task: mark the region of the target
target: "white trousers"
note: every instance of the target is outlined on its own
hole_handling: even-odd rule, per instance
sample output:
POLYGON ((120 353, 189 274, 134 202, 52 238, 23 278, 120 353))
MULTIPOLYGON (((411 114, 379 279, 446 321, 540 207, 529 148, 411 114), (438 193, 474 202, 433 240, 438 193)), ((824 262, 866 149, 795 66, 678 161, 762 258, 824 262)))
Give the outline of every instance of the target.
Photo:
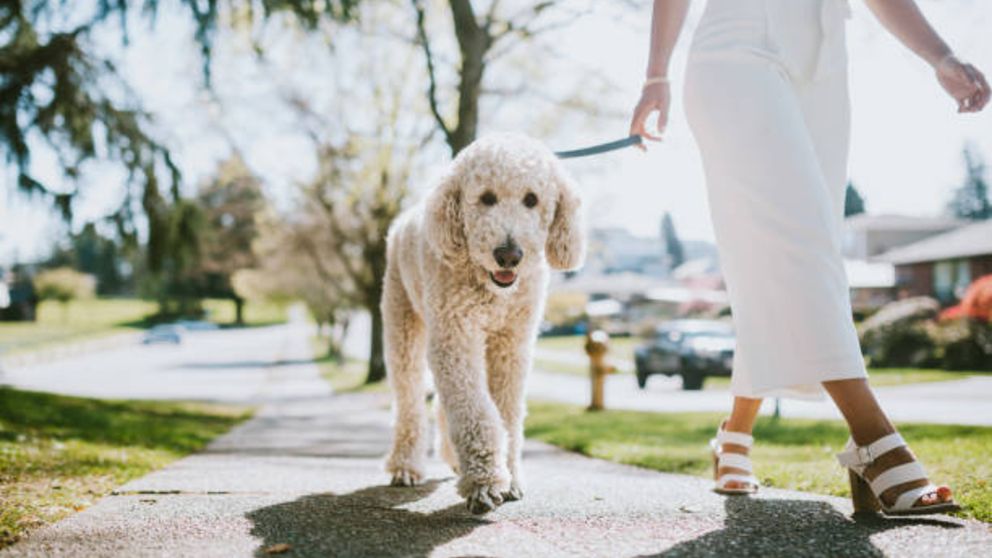
POLYGON ((849 13, 846 0, 710 0, 693 40, 685 83, 686 114, 702 155, 713 224, 737 335, 732 384, 733 395, 748 397, 784 396, 821 397, 823 381, 866 377, 866 373, 852 317, 849 291, 840 248, 849 136, 849 106, 844 26, 849 13))

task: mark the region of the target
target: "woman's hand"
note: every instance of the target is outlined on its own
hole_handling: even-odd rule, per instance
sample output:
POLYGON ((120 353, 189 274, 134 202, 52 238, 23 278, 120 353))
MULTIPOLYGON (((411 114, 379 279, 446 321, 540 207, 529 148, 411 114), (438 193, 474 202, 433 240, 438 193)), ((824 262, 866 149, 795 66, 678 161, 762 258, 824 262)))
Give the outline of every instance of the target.
MULTIPOLYGON (((653 141, 660 141, 666 127, 671 99, 670 86, 668 82, 647 84, 643 89, 641 97, 634 110, 630 128, 630 135, 639 135, 644 138, 653 141), (655 111, 659 112, 657 120, 657 134, 649 133, 646 128, 647 119, 655 111)), ((644 144, 638 145, 642 150, 646 150, 644 144)))
POLYGON ((986 106, 990 99, 990 87, 984 75, 973 65, 961 62, 957 57, 952 55, 946 57, 936 65, 935 70, 937 79, 946 92, 958 102, 958 113, 979 112, 986 106))

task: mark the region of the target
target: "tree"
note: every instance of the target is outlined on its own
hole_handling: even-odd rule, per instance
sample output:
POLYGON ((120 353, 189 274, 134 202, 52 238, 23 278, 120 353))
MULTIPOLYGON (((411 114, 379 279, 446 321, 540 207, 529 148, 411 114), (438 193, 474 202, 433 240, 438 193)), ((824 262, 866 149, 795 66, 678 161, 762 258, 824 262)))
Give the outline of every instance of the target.
MULTIPOLYGON (((174 224, 171 206, 178 203, 180 175, 167 147, 158 141, 150 131, 152 121, 93 37, 97 32, 116 33, 126 46, 129 32, 129 16, 138 3, 138 12, 154 23, 160 0, 136 2, 117 0, 71 4, 41 0, 10 0, 0 3, 0 153, 14 169, 20 191, 49 197, 65 218, 70 217, 85 163, 98 158, 122 165, 127 170, 127 194, 113 217, 122 235, 133 241, 139 236, 133 207, 136 201, 147 219, 148 265, 152 272, 160 272, 166 265, 168 238, 174 224), (59 184, 45 183, 32 171, 32 155, 39 150, 51 152, 58 163, 62 176, 59 184)), ((327 20, 350 21, 360 0, 252 0, 180 0, 177 5, 192 18, 203 56, 203 70, 208 85, 212 41, 223 11, 248 26, 260 23, 277 14, 289 14, 309 30, 327 20)))
POLYGON ((372 328, 367 383, 382 381, 386 373, 383 352, 383 319, 380 308, 386 261, 386 238, 389 226, 401 209, 409 176, 409 154, 400 157, 391 145, 373 151, 367 146, 351 143, 343 149, 325 148, 321 155, 321 171, 316 180, 304 187, 304 198, 311 211, 309 217, 322 235, 297 239, 310 251, 323 253, 324 257, 311 258, 315 264, 324 266, 320 271, 331 280, 336 273, 327 264, 334 265, 338 271, 337 283, 342 289, 344 298, 355 301, 371 315, 372 328))
POLYGON ((203 294, 207 296, 217 296, 231 299, 235 306, 236 324, 243 324, 243 309, 245 300, 232 286, 232 276, 239 270, 254 267, 257 262, 251 246, 258 233, 256 217, 263 208, 265 202, 260 182, 250 171, 239 156, 235 155, 220 165, 212 179, 203 186, 197 196, 198 205, 203 214, 203 229, 198 240, 200 244, 198 270, 201 275, 203 294))
POLYGON ((673 219, 669 212, 665 212, 662 219, 661 228, 661 236, 669 262, 669 269, 674 269, 681 265, 685 260, 684 249, 681 241, 677 235, 673 219))
POLYGON ((441 73, 434 45, 440 35, 428 29, 429 12, 424 0, 410 0, 416 16, 417 41, 422 50, 429 82, 427 96, 432 116, 454 156, 477 138, 480 116, 480 98, 483 92, 483 81, 489 64, 521 43, 529 41, 541 33, 567 25, 588 11, 585 7, 574 7, 581 2, 572 2, 569 10, 562 9, 567 3, 563 0, 550 0, 528 3, 526 8, 515 5, 516 11, 509 13, 506 5, 498 0, 491 0, 485 10, 479 10, 473 0, 447 0, 452 28, 458 53, 453 72, 456 76, 453 99, 446 103, 441 97, 441 73))
POLYGON ((93 276, 79 272, 69 267, 61 267, 41 272, 34 277, 33 282, 37 297, 41 300, 55 300, 63 305, 63 316, 67 317, 68 305, 73 300, 90 298, 94 297, 96 282, 93 276))
POLYGON ((853 183, 854 182, 848 181, 845 193, 844 217, 848 217, 866 212, 866 205, 865 200, 853 183))
POLYGON ((986 167, 983 159, 974 146, 969 145, 964 148, 962 152, 966 168, 966 177, 964 182, 953 194, 948 206, 949 212, 957 218, 972 220, 983 220, 992 218, 992 203, 989 196, 989 188, 985 173, 986 167))
POLYGON ((102 295, 126 293, 132 287, 131 250, 118 239, 101 232, 95 223, 87 223, 78 233, 70 234, 66 245, 57 248, 45 264, 46 267, 71 267, 81 272, 92 275, 96 281, 96 293, 102 295))

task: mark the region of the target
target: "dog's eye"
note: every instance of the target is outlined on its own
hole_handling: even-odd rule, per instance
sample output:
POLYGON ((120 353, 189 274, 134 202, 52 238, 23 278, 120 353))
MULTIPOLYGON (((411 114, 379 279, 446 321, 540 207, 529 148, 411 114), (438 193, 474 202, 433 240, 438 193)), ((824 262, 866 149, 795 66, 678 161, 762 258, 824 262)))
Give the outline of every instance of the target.
POLYGON ((480 202, 487 206, 491 206, 495 205, 498 201, 497 196, 493 192, 487 191, 480 196, 480 202))
POLYGON ((535 207, 538 203, 538 197, 532 192, 530 192, 525 195, 523 199, 523 203, 526 207, 531 208, 535 207))

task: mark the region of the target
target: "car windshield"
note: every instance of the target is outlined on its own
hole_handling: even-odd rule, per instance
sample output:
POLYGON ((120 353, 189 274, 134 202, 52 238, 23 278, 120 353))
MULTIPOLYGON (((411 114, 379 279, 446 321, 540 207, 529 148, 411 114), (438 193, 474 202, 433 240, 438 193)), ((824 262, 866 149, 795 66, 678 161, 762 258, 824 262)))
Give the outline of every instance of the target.
POLYGON ((677 342, 682 342, 686 340, 707 337, 705 338, 733 339, 734 335, 732 331, 726 330, 690 330, 668 329, 662 329, 657 332, 657 338, 677 342))

